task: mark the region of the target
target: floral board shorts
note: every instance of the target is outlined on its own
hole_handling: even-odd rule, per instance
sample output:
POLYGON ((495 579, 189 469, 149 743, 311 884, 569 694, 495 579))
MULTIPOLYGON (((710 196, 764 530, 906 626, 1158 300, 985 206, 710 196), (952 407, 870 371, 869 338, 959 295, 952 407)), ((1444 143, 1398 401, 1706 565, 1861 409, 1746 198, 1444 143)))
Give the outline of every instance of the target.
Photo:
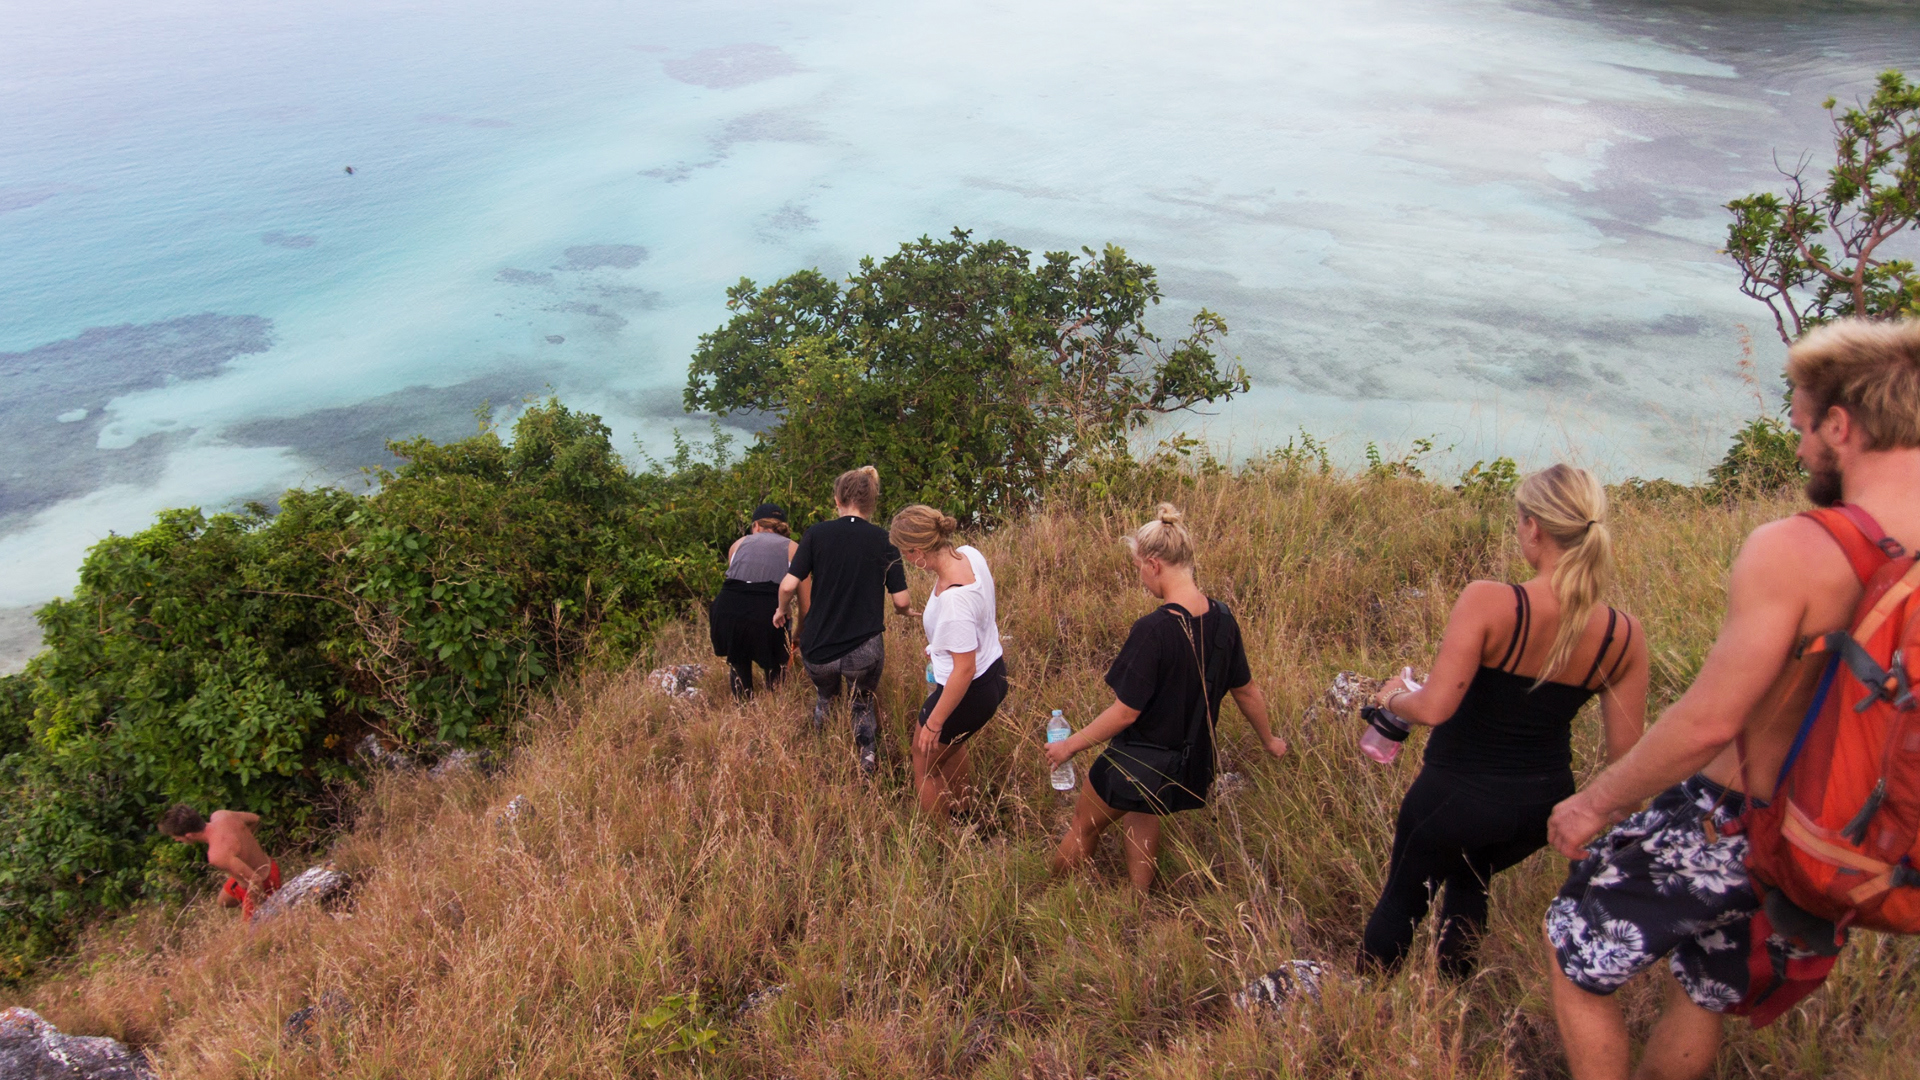
MULTIPOLYGON (((1578 987, 1596 994, 1610 994, 1664 956, 1682 987, 1695 1003, 1713 1012, 1725 1012, 1742 1003, 1749 987, 1752 919, 1761 905, 1744 866, 1748 838, 1719 832, 1711 839, 1702 823, 1710 814, 1716 827, 1726 825, 1743 810, 1742 797, 1698 775, 1658 795, 1648 809, 1629 817, 1589 846, 1589 857, 1573 865, 1567 880, 1546 914, 1545 929, 1562 972, 1578 987)), ((1767 946, 1786 948, 1785 942, 1771 936, 1767 946)))

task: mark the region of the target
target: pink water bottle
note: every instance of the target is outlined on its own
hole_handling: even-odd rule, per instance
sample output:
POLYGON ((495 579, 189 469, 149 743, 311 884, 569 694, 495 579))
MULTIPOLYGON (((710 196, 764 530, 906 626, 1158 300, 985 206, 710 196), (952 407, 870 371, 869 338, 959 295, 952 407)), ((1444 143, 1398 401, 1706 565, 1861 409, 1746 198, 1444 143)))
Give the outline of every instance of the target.
MULTIPOLYGON (((1410 723, 1384 707, 1369 705, 1360 711, 1367 724, 1360 739, 1360 748, 1367 757, 1380 764, 1389 764, 1396 759, 1411 728, 1410 723)), ((1420 684, 1414 680, 1410 668, 1403 668, 1401 678, 1411 692, 1420 689, 1420 684)))

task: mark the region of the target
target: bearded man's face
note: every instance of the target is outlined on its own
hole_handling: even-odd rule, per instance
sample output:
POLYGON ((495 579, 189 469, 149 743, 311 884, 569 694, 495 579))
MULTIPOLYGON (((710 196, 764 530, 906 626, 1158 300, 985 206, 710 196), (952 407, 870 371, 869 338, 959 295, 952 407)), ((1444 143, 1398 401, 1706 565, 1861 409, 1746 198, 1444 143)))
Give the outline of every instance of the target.
POLYGON ((1806 401, 1810 395, 1796 391, 1790 411, 1791 426, 1801 435, 1796 455, 1808 473, 1805 492, 1810 502, 1819 507, 1831 507, 1843 502, 1842 477, 1836 450, 1822 435, 1806 401))

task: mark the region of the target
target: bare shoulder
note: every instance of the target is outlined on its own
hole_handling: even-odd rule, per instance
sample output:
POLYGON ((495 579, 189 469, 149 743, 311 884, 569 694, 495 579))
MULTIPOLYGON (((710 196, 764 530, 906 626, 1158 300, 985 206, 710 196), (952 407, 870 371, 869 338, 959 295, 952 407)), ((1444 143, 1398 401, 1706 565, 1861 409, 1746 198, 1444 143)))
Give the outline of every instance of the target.
POLYGON ((1465 586, 1455 604, 1455 612, 1493 613, 1512 609, 1515 602, 1512 584, 1491 580, 1481 579, 1472 581, 1465 586))
POLYGON ((1619 624, 1615 630, 1615 637, 1631 637, 1636 639, 1644 637, 1645 630, 1643 621, 1628 611, 1608 605, 1600 605, 1589 616, 1589 627, 1604 623, 1611 611, 1619 624))
POLYGON ((221 809, 214 811, 208 818, 208 828, 224 830, 239 829, 249 831, 259 820, 257 815, 247 812, 221 809))
POLYGON ((1759 579, 1767 588, 1795 592, 1825 589, 1836 583, 1847 583, 1853 580, 1851 568, 1844 553, 1825 528, 1812 519, 1796 515, 1762 525, 1749 534, 1735 560, 1734 571, 1736 585, 1743 579, 1759 579))

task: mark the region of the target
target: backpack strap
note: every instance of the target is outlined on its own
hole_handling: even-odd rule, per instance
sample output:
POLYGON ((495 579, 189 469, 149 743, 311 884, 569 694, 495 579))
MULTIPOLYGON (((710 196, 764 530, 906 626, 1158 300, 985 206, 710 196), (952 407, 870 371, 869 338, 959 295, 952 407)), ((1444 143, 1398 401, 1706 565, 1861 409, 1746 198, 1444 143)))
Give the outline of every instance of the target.
POLYGON ((1905 554, 1903 546, 1888 536, 1867 512, 1855 505, 1841 504, 1803 512, 1800 516, 1810 518, 1823 527, 1842 549, 1859 581, 1864 585, 1882 565, 1905 554))
POLYGON ((1210 597, 1209 604, 1227 617, 1216 619, 1214 631, 1203 669, 1203 703, 1206 707, 1206 715, 1212 718, 1211 693, 1213 687, 1228 688, 1223 685, 1227 677, 1227 668, 1234 636, 1229 625, 1231 610, 1221 602, 1210 597))

